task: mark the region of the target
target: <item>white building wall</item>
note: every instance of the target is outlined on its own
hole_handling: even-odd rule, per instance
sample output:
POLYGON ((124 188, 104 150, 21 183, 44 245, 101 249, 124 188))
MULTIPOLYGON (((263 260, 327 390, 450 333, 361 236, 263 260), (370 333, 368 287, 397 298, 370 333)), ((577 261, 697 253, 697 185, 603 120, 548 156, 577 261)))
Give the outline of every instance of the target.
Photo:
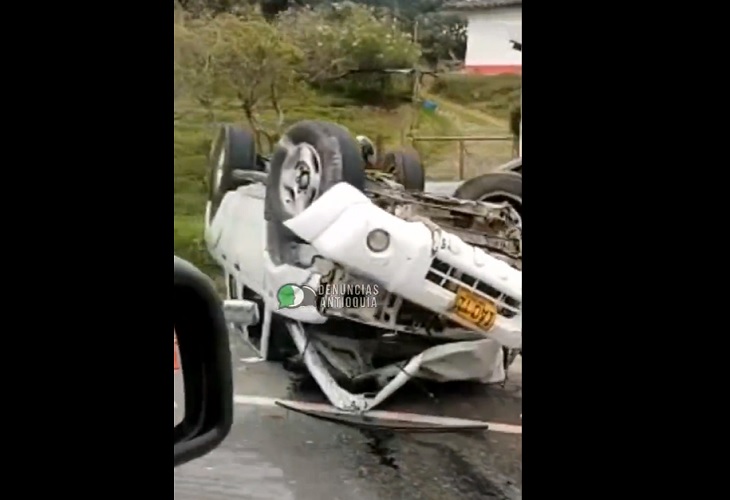
POLYGON ((468 13, 467 46, 465 61, 466 68, 479 72, 489 73, 498 72, 501 67, 507 72, 520 72, 522 63, 522 52, 513 49, 510 41, 510 34, 517 32, 521 34, 522 26, 522 7, 515 7, 468 13))

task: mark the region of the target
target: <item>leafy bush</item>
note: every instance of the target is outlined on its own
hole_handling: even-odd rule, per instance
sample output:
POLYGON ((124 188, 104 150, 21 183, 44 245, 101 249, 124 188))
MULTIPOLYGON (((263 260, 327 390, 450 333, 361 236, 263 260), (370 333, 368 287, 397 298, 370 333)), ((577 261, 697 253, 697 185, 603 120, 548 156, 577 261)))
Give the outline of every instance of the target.
POLYGON ((372 102, 373 95, 379 98, 403 92, 408 95, 409 84, 404 85, 403 78, 394 78, 376 70, 415 67, 421 56, 420 46, 412 41, 411 36, 400 29, 397 21, 388 14, 373 8, 348 2, 314 8, 291 9, 279 15, 277 25, 282 34, 304 53, 303 63, 299 69, 303 77, 312 84, 330 89, 343 91, 351 97, 360 97, 366 102, 372 102), (354 74, 348 74, 358 70, 369 70, 354 74))
POLYGON ((302 54, 299 48, 288 41, 273 24, 269 23, 257 9, 239 9, 236 14, 223 14, 212 16, 199 15, 195 17, 177 12, 175 19, 175 88, 181 95, 186 94, 211 111, 217 101, 225 100, 236 102, 254 130, 267 139, 269 145, 277 139, 283 124, 283 111, 279 107, 280 98, 298 84, 302 54), (265 99, 280 111, 274 125, 262 123, 259 118, 258 107, 265 99))
POLYGON ((441 11, 418 16, 418 41, 423 49, 423 59, 434 67, 441 61, 452 61, 463 60, 465 55, 467 38, 466 33, 466 24, 457 16, 446 16, 441 11))
POLYGON ((494 76, 472 75, 445 75, 436 80, 431 90, 435 93, 453 101, 472 106, 480 107, 491 114, 504 118, 508 117, 511 110, 520 105, 521 87, 522 77, 517 75, 498 75, 494 76))

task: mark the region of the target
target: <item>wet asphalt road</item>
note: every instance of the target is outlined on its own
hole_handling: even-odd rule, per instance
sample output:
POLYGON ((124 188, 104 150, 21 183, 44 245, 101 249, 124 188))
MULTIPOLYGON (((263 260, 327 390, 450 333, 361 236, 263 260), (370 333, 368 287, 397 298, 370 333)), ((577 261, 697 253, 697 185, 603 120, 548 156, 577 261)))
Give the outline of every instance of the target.
MULTIPOLYGON (((238 404, 235 409, 233 430, 220 448, 202 458, 178 468, 174 473, 174 495, 177 500, 258 499, 336 500, 401 499, 521 499, 521 435, 482 432, 463 434, 396 434, 385 431, 362 431, 318 420, 276 407, 238 404)), ((405 387, 381 408, 389 410, 484 420, 519 425, 521 409, 521 360, 518 359, 506 388, 466 384, 415 386, 405 387)), ((324 398, 310 379, 286 371, 280 365, 264 363, 247 364, 240 359, 250 357, 253 353, 237 341, 233 341, 235 394, 323 402, 324 398)))
MULTIPOLYGON (((362 431, 318 420, 276 407, 246 404, 236 404, 232 432, 221 446, 206 456, 174 470, 174 495, 177 500, 209 500, 228 499, 305 500, 516 499, 521 498, 522 478, 522 434, 505 434, 488 431, 465 434, 396 434, 385 431, 362 431)), ((505 388, 473 384, 411 385, 402 389, 379 409, 474 419, 517 425, 521 425, 521 358, 517 359, 505 388)), ((278 364, 244 362, 254 354, 236 339, 232 342, 235 390, 237 395, 324 402, 324 397, 308 377, 288 372, 278 364)), ((181 402, 179 379, 176 375, 176 399, 181 402)), ((454 190, 450 185, 437 191, 454 190)))

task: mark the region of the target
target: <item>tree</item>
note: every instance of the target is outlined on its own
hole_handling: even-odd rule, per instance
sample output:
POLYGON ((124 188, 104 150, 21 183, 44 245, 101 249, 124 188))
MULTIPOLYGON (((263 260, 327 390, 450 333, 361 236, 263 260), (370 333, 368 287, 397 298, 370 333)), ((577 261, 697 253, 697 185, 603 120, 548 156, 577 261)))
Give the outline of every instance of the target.
POLYGON ((258 6, 266 19, 271 19, 281 12, 293 7, 307 5, 307 0, 174 0, 175 6, 180 7, 189 12, 196 14, 205 12, 211 14, 230 13, 234 13, 239 9, 244 9, 251 6, 258 6))
POLYGON ((177 104, 178 98, 184 95, 192 98, 207 110, 212 120, 212 110, 216 93, 215 83, 216 79, 211 62, 211 51, 216 42, 216 32, 210 29, 210 18, 195 18, 186 12, 176 9, 174 13, 174 68, 175 90, 175 104, 177 104))
POLYGON ((280 14, 277 25, 283 34, 303 51, 303 63, 301 71, 311 83, 321 83, 355 70, 374 70, 392 68, 412 67, 418 62, 420 55, 420 47, 412 41, 410 35, 400 30, 397 22, 390 16, 379 14, 375 9, 349 2, 345 2, 330 6, 322 6, 314 8, 293 9, 280 14))
POLYGON ((423 58, 431 65, 435 65, 444 60, 463 60, 466 52, 466 24, 456 16, 445 16, 439 13, 430 13, 419 17, 410 24, 418 23, 418 34, 417 41, 423 48, 423 58))
MULTIPOLYGON (((373 8, 380 11, 387 11, 401 23, 402 30, 409 33, 414 33, 417 24, 418 37, 416 41, 423 47, 423 57, 429 64, 434 65, 439 61, 445 59, 458 59, 463 60, 466 48, 466 25, 458 16, 448 16, 441 13, 445 0, 352 0, 352 2, 373 8)), ((304 0, 309 6, 331 6, 343 3, 343 0, 304 0)), ((272 2, 280 4, 287 3, 291 7, 293 3, 299 3, 292 0, 261 0, 263 5, 272 2)))
POLYGON ((210 15, 201 13, 195 16, 175 11, 175 82, 176 96, 184 94, 193 98, 211 112, 209 118, 213 119, 212 109, 216 99, 225 99, 237 102, 246 118, 256 133, 261 148, 261 136, 265 138, 270 146, 278 139, 285 119, 280 100, 281 95, 298 82, 298 69, 301 59, 301 51, 280 34, 275 25, 266 21, 260 11, 246 7, 235 14, 210 15), (276 111, 277 117, 275 124, 265 124, 260 117, 259 108, 263 101, 268 101, 276 111))
POLYGON ((248 11, 245 16, 237 16, 226 14, 214 17, 209 24, 217 33, 216 41, 211 50, 213 72, 215 74, 216 86, 220 93, 237 99, 247 119, 259 136, 264 135, 270 148, 281 134, 285 118, 280 99, 281 95, 296 85, 298 78, 297 69, 302 59, 302 52, 279 33, 276 27, 264 19, 260 12, 248 11), (268 126, 261 121, 258 110, 263 100, 268 100, 275 110, 277 115, 276 123, 272 126, 268 126))

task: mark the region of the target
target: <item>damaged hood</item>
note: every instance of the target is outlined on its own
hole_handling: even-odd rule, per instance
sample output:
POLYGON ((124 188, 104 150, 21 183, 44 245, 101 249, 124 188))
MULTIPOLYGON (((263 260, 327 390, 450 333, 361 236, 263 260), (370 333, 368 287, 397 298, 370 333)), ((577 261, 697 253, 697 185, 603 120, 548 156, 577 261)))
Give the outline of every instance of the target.
POLYGON ((352 206, 371 203, 368 197, 363 193, 349 184, 343 182, 335 185, 314 202, 305 210, 294 218, 284 222, 285 226, 302 238, 310 242, 314 241, 346 211, 352 206))

